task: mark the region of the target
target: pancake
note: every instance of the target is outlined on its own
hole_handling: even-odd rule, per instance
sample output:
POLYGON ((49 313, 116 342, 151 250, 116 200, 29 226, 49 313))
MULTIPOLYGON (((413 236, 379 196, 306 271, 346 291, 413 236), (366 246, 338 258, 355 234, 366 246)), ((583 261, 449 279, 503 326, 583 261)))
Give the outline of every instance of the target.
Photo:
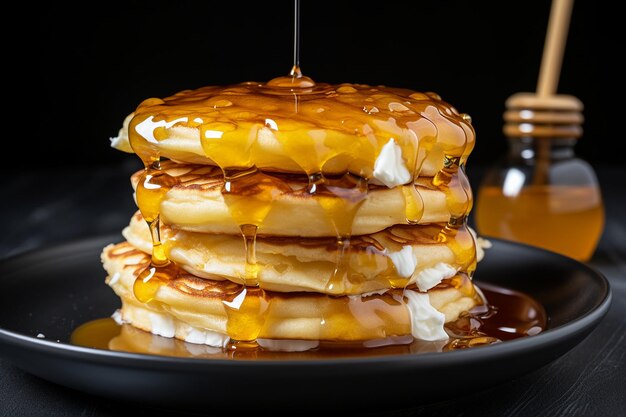
MULTIPOLYGON (((371 235, 352 237, 351 250, 345 266, 346 275, 335 274, 337 255, 337 247, 335 238, 321 238, 313 239, 257 237, 256 252, 259 285, 264 289, 281 292, 310 291, 335 295, 360 294, 388 288, 392 286, 401 287, 415 283, 424 291, 438 284, 441 280, 454 276, 463 264, 464 260, 455 255, 449 246, 435 240, 444 225, 424 226, 396 226, 371 235)), ((218 280, 229 280, 240 283, 245 273, 245 250, 241 236, 207 234, 182 231, 165 227, 162 230, 168 257, 180 267, 197 276, 218 280)), ((128 242, 136 248, 146 253, 151 253, 152 247, 148 226, 137 212, 123 233, 128 242)), ((463 255, 474 257, 473 245, 471 252, 463 255)))
MULTIPOLYGON (((263 315, 258 338, 271 339, 343 341, 349 342, 381 339, 411 335, 421 340, 441 340, 447 337, 443 329, 443 324, 457 319, 461 313, 470 309, 481 302, 473 286, 464 284, 458 289, 443 283, 424 294, 415 289, 391 290, 366 296, 351 296, 335 297, 311 293, 281 293, 265 291, 264 299, 268 305, 263 315)), ((140 303, 135 299, 132 290, 136 276, 150 262, 147 255, 125 242, 105 247, 102 256, 103 265, 108 274, 107 282, 122 300, 121 319, 135 327, 167 337, 174 337, 194 343, 224 346, 232 329, 226 304, 232 306, 240 292, 240 286, 229 281, 211 281, 183 273, 159 288, 154 299, 147 303, 140 303)), ((247 296, 239 308, 248 301, 247 296)))
POLYGON ((117 149, 135 151, 146 163, 156 155, 180 162, 215 165, 223 167, 246 167, 252 164, 262 170, 302 174, 320 172, 331 174, 349 172, 391 187, 409 183, 414 177, 435 175, 444 165, 446 158, 457 157, 462 166, 474 145, 474 132, 468 118, 433 93, 419 93, 406 89, 350 84, 333 85, 321 83, 282 85, 286 76, 266 83, 249 82, 225 87, 214 86, 184 91, 163 99, 155 98, 145 100, 126 121, 118 137, 111 139, 117 149))
MULTIPOLYGON (((198 165, 183 165, 168 161, 161 163, 163 171, 179 180, 178 184, 168 191, 160 205, 161 218, 164 223, 186 230, 210 233, 237 234, 241 231, 230 213, 221 191, 224 185, 223 173, 218 168, 198 165)), ((271 210, 258 229, 259 235, 316 237, 323 236, 336 236, 336 232, 329 218, 315 197, 305 191, 306 184, 301 177, 289 176, 277 176, 294 192, 277 194, 273 201, 271 210)), ((407 204, 402 187, 389 188, 372 186, 368 191, 367 197, 356 213, 352 229, 353 235, 363 235, 377 232, 394 225, 407 223, 407 204)), ((423 203, 423 214, 419 222, 421 224, 447 222, 450 217, 447 204, 446 194, 429 185, 430 179, 420 179, 415 187, 420 199, 423 203)), ((132 176, 131 181, 135 189, 143 171, 139 171, 132 176)))

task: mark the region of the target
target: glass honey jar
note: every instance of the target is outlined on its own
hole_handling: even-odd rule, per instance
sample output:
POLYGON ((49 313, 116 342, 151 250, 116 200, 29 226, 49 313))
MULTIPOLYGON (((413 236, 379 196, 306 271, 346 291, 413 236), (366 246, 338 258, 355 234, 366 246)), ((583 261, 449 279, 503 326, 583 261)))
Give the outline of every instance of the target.
POLYGON ((506 103, 504 133, 509 141, 509 152, 499 163, 488 171, 479 189, 476 210, 476 225, 481 234, 520 242, 544 248, 583 261, 590 259, 602 234, 604 223, 604 210, 601 193, 595 172, 589 164, 575 156, 574 146, 582 134, 583 104, 574 96, 558 95, 543 97, 528 93, 519 93, 510 97, 506 103))

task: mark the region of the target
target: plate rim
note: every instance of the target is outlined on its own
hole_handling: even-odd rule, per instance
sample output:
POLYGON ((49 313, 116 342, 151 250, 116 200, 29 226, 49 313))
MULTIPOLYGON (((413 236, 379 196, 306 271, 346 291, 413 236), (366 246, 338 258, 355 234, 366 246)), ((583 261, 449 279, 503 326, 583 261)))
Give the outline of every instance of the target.
MULTIPOLYGON (((10 330, 0 327, 0 346, 5 344, 39 351, 40 353, 67 356, 77 359, 113 364, 120 366, 131 365, 135 366, 186 367, 190 369, 197 369, 221 367, 279 367, 283 368, 324 367, 340 365, 356 367, 366 365, 379 364, 383 365, 391 363, 418 366, 438 367, 444 364, 454 366, 459 362, 489 360, 531 349, 540 349, 545 345, 558 341, 566 336, 583 330, 598 323, 607 313, 611 305, 612 295, 610 284, 606 277, 594 267, 563 255, 540 248, 512 241, 486 236, 489 240, 499 244, 517 246, 527 250, 539 251, 559 258, 563 261, 574 264, 578 268, 583 268, 588 275, 601 284, 603 291, 601 302, 578 318, 558 327, 549 329, 534 336, 511 340, 492 345, 448 352, 434 352, 414 354, 395 354, 367 357, 307 359, 287 359, 237 360, 202 358, 190 358, 116 351, 85 347, 43 339, 10 330)), ((4 269, 12 263, 18 262, 23 258, 47 252, 62 250, 66 247, 79 246, 85 251, 98 242, 119 239, 122 235, 115 233, 61 241, 48 246, 35 248, 0 259, 0 268, 4 269)), ((0 275, 0 282, 7 277, 0 275)))

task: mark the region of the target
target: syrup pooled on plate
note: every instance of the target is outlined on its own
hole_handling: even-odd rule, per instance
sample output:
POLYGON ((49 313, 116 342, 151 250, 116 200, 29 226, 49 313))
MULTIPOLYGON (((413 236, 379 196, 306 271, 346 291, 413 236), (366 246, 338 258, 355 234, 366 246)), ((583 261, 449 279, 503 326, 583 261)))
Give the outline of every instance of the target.
POLYGON ((492 303, 488 306, 479 306, 462 316, 456 321, 446 324, 446 331, 450 337, 448 340, 434 341, 414 340, 411 336, 377 340, 361 343, 311 342, 312 349, 302 352, 285 352, 257 346, 253 349, 249 349, 241 351, 194 344, 154 335, 125 324, 120 326, 111 318, 99 319, 83 324, 72 333, 71 343, 80 346, 137 353, 194 358, 229 359, 316 359, 350 357, 361 357, 438 352, 471 348, 536 335, 548 327, 548 318, 541 304, 526 294, 488 284, 481 284, 484 295, 492 303))

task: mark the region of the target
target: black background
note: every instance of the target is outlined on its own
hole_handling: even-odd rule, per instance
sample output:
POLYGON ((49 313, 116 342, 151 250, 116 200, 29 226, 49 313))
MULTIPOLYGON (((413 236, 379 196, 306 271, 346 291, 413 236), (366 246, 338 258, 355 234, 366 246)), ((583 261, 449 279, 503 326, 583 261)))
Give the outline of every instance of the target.
MULTIPOLYGON (((132 1, 120 3, 95 1, 72 6, 55 2, 4 18, 17 20, 19 31, 8 34, 4 50, 5 69, 13 73, 5 84, 5 98, 14 106, 18 123, 4 123, 14 129, 9 135, 32 163, 55 167, 110 163, 133 157, 110 149, 108 137, 116 135, 124 117, 145 98, 167 96, 182 89, 252 80, 264 81, 286 73, 292 65, 292 2, 211 2, 207 1, 145 2, 132 1)), ((354 82, 406 87, 421 91, 436 91, 461 111, 472 115, 479 139, 470 163, 488 164, 507 149, 501 133, 504 100, 514 92, 535 90, 550 6, 550 1, 501 2, 457 1, 406 2, 400 1, 371 2, 302 0, 302 68, 313 80, 329 82, 354 82)), ((585 133, 577 148, 577 154, 595 164, 621 162, 624 146, 623 134, 619 129, 619 106, 606 105, 604 96, 616 96, 617 69, 611 58, 623 49, 615 39, 617 30, 608 21, 612 15, 603 2, 580 0, 575 4, 558 92, 576 95, 585 103, 585 133)))

